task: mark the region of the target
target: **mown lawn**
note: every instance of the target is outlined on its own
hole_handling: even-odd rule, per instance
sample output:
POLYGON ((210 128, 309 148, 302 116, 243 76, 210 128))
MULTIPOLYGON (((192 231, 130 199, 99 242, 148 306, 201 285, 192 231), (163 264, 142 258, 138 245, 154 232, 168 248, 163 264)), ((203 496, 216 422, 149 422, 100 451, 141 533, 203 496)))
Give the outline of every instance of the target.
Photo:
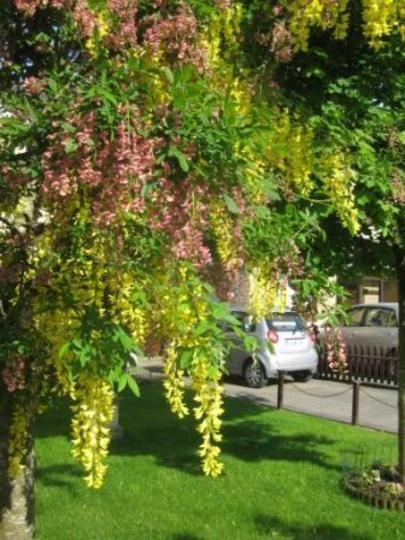
POLYGON ((112 445, 107 477, 102 490, 94 492, 87 489, 81 478, 81 471, 69 455, 67 406, 62 404, 46 413, 38 423, 36 448, 38 464, 36 487, 37 534, 39 540, 87 540, 168 539, 175 540, 270 539, 364 540, 405 538, 405 514, 372 509, 346 496, 341 487, 342 468, 348 463, 395 456, 395 436, 289 412, 264 408, 243 400, 227 399, 226 406, 223 452, 226 473, 217 480, 204 478, 200 473, 198 459, 195 452, 198 442, 191 420, 179 421, 169 413, 159 383, 141 385, 142 397, 137 399, 125 394, 121 400, 121 423, 125 430, 125 437, 112 445))

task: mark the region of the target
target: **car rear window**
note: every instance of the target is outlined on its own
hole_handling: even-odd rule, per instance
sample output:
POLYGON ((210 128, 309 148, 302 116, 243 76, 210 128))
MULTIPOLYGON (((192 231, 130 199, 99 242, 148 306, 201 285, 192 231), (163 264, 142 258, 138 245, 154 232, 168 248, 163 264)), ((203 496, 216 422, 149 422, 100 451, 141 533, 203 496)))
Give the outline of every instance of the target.
POLYGON ((285 313, 272 313, 270 318, 266 318, 267 323, 270 329, 276 330, 278 332, 288 332, 301 331, 306 329, 306 324, 304 320, 297 314, 292 312, 287 312, 285 313))

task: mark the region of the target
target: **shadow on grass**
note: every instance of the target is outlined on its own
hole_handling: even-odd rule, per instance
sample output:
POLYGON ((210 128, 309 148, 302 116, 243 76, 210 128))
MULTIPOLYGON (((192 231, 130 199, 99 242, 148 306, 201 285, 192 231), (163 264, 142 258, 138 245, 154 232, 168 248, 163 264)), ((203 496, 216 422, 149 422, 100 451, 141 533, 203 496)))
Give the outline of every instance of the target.
POLYGON ((77 466, 61 464, 56 465, 46 466, 41 466, 36 469, 35 476, 36 480, 48 487, 56 487, 66 489, 70 494, 74 495, 76 494, 76 490, 72 483, 72 478, 84 476, 77 466))
POLYGON ((303 434, 283 435, 278 433, 270 427, 246 421, 234 425, 224 425, 224 440, 222 447, 224 452, 244 461, 278 460, 303 462, 304 461, 329 469, 340 470, 340 468, 330 463, 322 448, 334 444, 333 439, 311 433, 303 434))
MULTIPOLYGON (((193 475, 200 474, 200 462, 196 450, 201 440, 196 432, 194 419, 188 417, 180 421, 170 412, 160 384, 142 384, 140 400, 127 393, 120 394, 120 422, 124 430, 124 436, 120 439, 111 441, 111 454, 132 456, 143 455, 154 456, 158 463, 164 466, 175 468, 193 475)), ((224 453, 244 461, 253 462, 263 460, 305 461, 329 469, 338 469, 335 465, 329 463, 325 448, 336 443, 334 439, 312 433, 298 433, 284 434, 279 431, 279 422, 272 423, 270 415, 278 413, 273 409, 260 407, 249 401, 229 397, 226 401, 224 420, 224 440, 222 446, 224 453), (267 414, 265 422, 260 420, 263 414, 267 414)), ((64 402, 51 411, 39 422, 36 430, 38 437, 49 437, 57 435, 69 436, 69 412, 68 403, 64 402)), ((190 393, 187 397, 190 407, 193 407, 190 393)))
POLYGON ((357 533, 350 529, 325 523, 308 525, 306 524, 286 522, 277 517, 263 514, 258 514, 255 519, 255 523, 258 534, 270 537, 276 536, 276 534, 281 534, 286 536, 295 540, 373 540, 374 537, 365 534, 357 533))

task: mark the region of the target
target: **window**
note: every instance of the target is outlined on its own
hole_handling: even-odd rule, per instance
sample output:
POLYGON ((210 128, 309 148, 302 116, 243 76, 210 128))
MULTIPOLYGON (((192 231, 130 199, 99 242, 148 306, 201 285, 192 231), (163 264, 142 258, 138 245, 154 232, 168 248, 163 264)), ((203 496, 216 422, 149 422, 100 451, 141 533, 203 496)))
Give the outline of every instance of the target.
POLYGON ((266 319, 270 329, 276 330, 278 332, 288 331, 293 332, 298 331, 302 331, 306 329, 306 325, 304 320, 294 312, 283 313, 285 314, 277 313, 273 313, 271 319, 266 319))
POLYGON ((349 318, 347 325, 347 326, 351 326, 353 327, 357 326, 361 326, 364 314, 364 308, 355 308, 351 310, 350 310, 348 314, 349 318))
POLYGON ((370 327, 393 327, 397 326, 396 318, 395 313, 393 310, 385 308, 369 308, 366 313, 365 322, 365 326, 370 327))
MULTIPOLYGON (((240 327, 246 332, 254 332, 256 328, 256 326, 254 322, 252 322, 252 316, 245 312, 239 311, 235 311, 231 313, 238 321, 240 323, 240 327)), ((227 323, 225 323, 224 328, 225 331, 233 331, 232 327, 227 323)))

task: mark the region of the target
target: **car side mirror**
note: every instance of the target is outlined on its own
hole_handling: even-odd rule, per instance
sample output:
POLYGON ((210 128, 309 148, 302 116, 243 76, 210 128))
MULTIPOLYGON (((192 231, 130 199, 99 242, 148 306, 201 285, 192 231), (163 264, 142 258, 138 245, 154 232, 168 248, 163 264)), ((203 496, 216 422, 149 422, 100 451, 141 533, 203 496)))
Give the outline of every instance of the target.
POLYGON ((248 319, 244 319, 243 324, 243 328, 246 333, 253 332, 255 329, 255 323, 248 319))

